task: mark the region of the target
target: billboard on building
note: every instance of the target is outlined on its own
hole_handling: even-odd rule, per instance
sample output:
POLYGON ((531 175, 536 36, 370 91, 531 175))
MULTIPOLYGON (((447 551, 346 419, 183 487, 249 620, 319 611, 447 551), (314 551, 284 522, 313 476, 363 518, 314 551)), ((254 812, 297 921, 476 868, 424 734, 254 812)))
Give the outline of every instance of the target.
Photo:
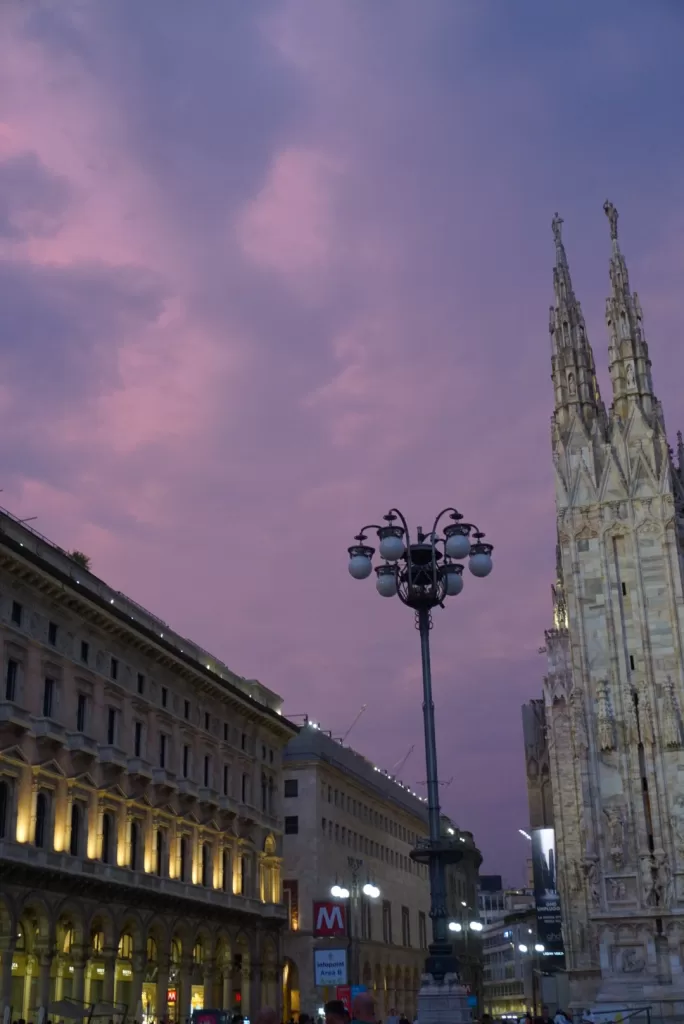
POLYGON ((538 941, 545 946, 545 950, 550 953, 563 953, 561 922, 561 909, 557 883, 557 872, 555 838, 555 831, 551 828, 537 828, 532 831, 532 850, 534 891, 537 921, 538 941))

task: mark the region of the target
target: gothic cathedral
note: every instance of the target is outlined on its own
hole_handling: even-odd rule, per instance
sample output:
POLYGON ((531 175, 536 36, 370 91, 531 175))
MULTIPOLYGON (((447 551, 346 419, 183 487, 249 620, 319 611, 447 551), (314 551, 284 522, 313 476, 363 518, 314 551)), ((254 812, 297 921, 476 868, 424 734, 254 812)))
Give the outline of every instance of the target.
POLYGON ((654 392, 641 306, 636 292, 631 291, 626 263, 618 242, 618 211, 608 202, 603 206, 611 228, 610 293, 606 306, 612 403, 607 411, 600 393, 583 313, 574 292, 558 215, 552 221, 555 244, 554 293, 549 322, 555 406, 552 421, 558 536, 558 577, 554 592, 554 626, 546 633, 545 701, 564 938, 572 1004, 620 1008, 635 1003, 664 1003, 663 1014, 684 1012, 684 758, 682 710, 684 706, 684 486, 684 446, 679 434, 677 466, 666 437, 662 407, 654 392))

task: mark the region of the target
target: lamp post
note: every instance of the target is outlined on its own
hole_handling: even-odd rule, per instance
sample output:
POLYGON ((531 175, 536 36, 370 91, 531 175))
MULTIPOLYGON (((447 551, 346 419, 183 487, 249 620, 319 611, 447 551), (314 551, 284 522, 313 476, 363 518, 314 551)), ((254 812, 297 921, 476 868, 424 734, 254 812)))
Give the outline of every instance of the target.
POLYGON ((370 899, 377 899, 380 895, 380 889, 369 881, 361 887, 359 883, 359 872, 363 865, 363 860, 349 855, 348 864, 351 875, 351 889, 336 884, 331 887, 330 893, 335 899, 344 900, 350 899, 347 926, 349 944, 350 974, 350 985, 361 985, 359 957, 359 931, 355 926, 357 915, 357 910, 360 906, 363 916, 363 906, 361 893, 370 899))
POLYGON ((398 596, 401 602, 413 610, 420 636, 423 692, 423 708, 427 777, 429 840, 418 845, 411 855, 414 860, 429 866, 433 939, 426 962, 426 972, 439 982, 449 973, 457 973, 458 965, 448 938, 445 864, 458 862, 462 856, 454 841, 441 835, 434 709, 432 690, 429 637, 434 607, 443 607, 447 597, 457 596, 463 589, 463 562, 468 559, 471 573, 478 578, 488 576, 492 568, 492 545, 484 541, 484 534, 471 524, 463 523, 463 517, 455 508, 447 508, 436 517, 431 531, 427 534, 419 526, 412 541, 405 516, 396 508, 383 517, 385 525, 371 524, 361 529, 349 551, 349 573, 356 580, 366 579, 372 574, 375 549, 367 544, 368 531, 377 532, 381 563, 375 567, 377 592, 384 597, 398 596), (440 524, 447 515, 451 521, 439 532, 440 524))

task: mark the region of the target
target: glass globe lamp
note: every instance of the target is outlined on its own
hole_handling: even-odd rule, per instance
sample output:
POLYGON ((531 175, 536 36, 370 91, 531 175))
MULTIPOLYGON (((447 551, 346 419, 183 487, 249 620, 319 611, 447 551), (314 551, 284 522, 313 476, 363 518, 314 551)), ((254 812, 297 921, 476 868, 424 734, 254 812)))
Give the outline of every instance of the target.
POLYGON ((382 565, 376 568, 376 588, 381 597, 391 597, 397 595, 397 573, 396 568, 392 565, 382 565))
POLYGON ((483 578, 489 575, 492 570, 492 562, 491 553, 493 549, 492 545, 481 542, 472 545, 469 561, 469 568, 472 575, 479 578, 483 578))
POLYGON ((440 568, 440 572, 445 582, 446 596, 456 596, 461 593, 463 586, 463 577, 462 579, 463 566, 452 563, 448 563, 440 568))
POLYGON ((348 549, 349 555, 348 571, 352 577, 357 580, 362 580, 368 578, 372 571, 372 556, 374 552, 373 548, 362 544, 352 546, 348 549))
POLYGON ((447 526, 444 530, 445 540, 445 550, 447 557, 457 560, 464 560, 470 554, 471 546, 469 535, 469 527, 461 524, 447 526))
POLYGON ((388 561, 394 562, 401 558, 405 551, 405 546, 403 538, 403 528, 395 526, 389 526, 381 528, 378 532, 380 540, 379 553, 382 558, 388 561))

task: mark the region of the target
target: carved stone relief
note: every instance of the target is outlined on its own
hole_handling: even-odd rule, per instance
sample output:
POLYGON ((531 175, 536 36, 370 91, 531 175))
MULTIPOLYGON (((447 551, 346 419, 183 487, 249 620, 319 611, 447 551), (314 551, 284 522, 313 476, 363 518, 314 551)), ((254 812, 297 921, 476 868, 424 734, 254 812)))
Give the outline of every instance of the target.
POLYGON ((646 965, 646 958, 643 946, 639 945, 631 947, 623 948, 618 947, 614 949, 614 969, 616 973, 631 974, 638 974, 644 972, 646 965))
POLYGON ((609 843, 609 856, 615 869, 620 870, 624 863, 624 853, 626 834, 626 809, 622 806, 604 808, 604 814, 606 818, 609 843))

